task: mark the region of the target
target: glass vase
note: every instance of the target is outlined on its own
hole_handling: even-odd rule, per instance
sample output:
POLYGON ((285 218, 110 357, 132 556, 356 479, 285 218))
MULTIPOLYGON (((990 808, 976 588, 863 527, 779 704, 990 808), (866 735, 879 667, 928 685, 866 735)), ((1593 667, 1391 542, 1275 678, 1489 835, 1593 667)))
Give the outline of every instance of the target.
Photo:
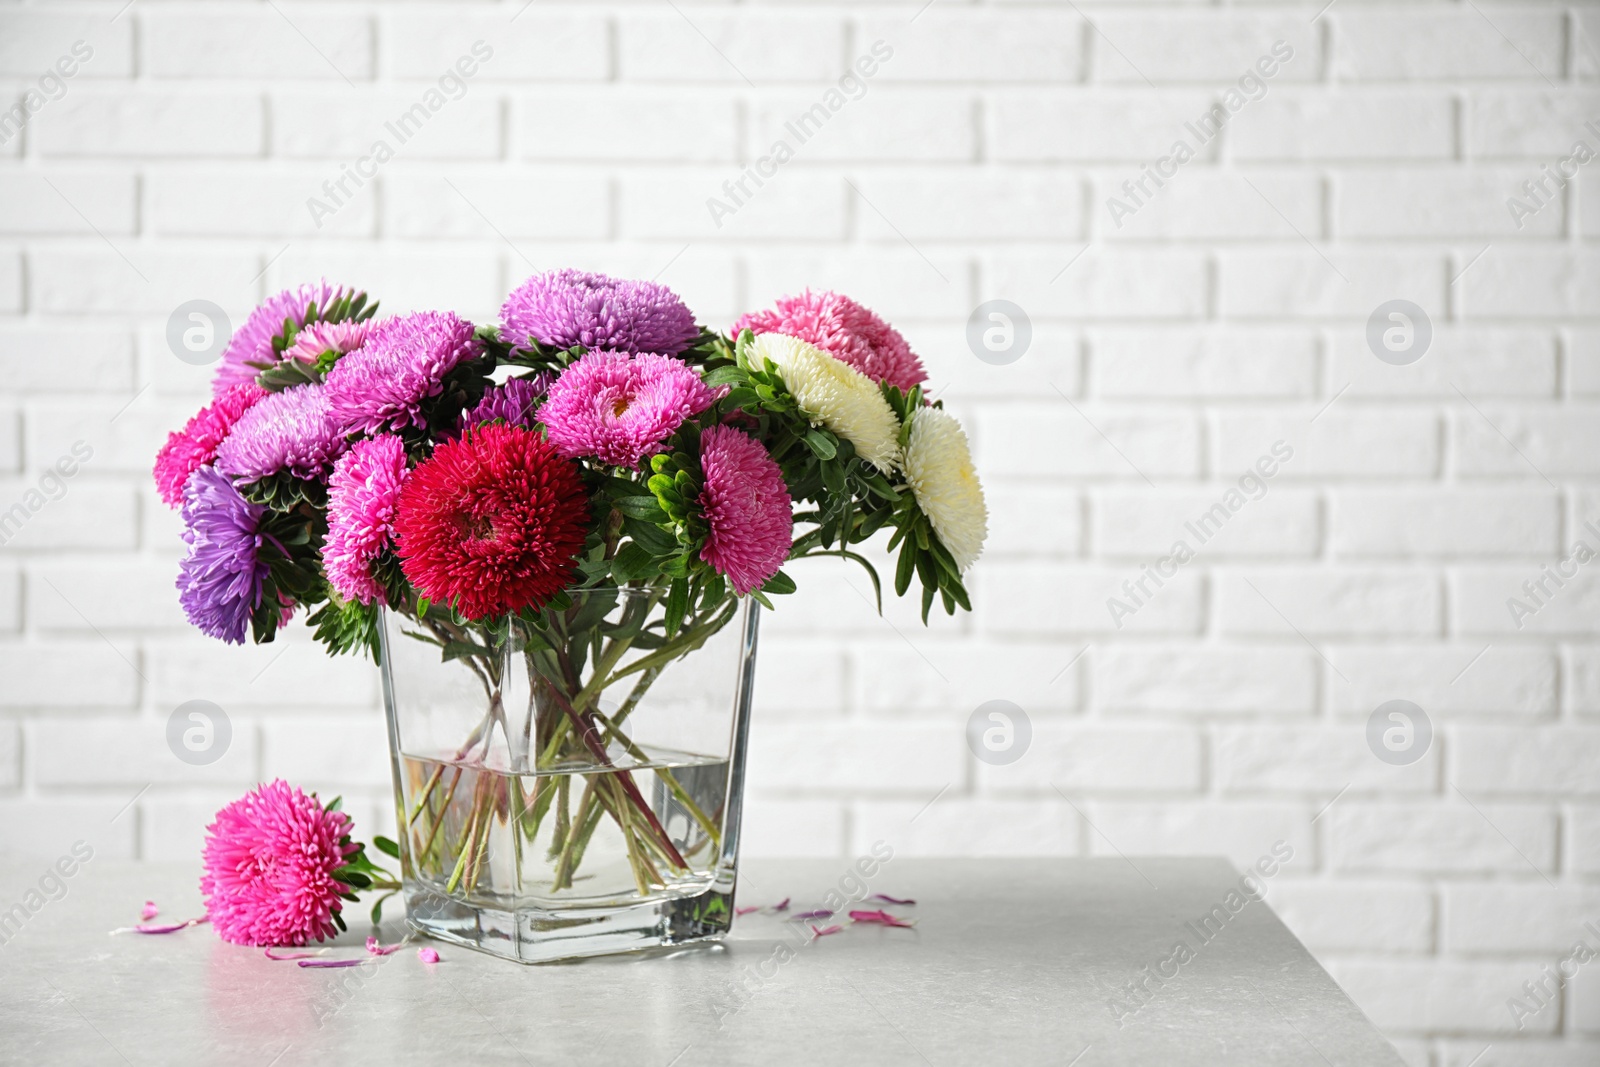
POLYGON ((386 610, 381 625, 381 662, 408 923, 422 934, 530 964, 720 938, 731 926, 759 609, 749 598, 671 605, 664 587, 587 590, 539 614, 466 622, 434 609, 416 619, 386 610))

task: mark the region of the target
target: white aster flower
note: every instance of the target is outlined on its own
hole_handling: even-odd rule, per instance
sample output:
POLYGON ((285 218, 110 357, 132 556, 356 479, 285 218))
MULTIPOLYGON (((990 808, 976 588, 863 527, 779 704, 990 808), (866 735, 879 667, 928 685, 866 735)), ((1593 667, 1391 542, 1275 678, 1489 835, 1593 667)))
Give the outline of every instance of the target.
POLYGON ((983 492, 971 458, 968 440, 958 421, 945 410, 925 407, 913 412, 909 439, 903 462, 904 475, 918 505, 962 572, 979 557, 987 534, 987 511, 983 492))
POLYGON ((849 365, 804 341, 781 334, 756 334, 750 347, 754 364, 759 367, 761 358, 771 360, 778 368, 783 381, 805 415, 851 443, 861 457, 884 473, 892 473, 898 466, 899 422, 876 383, 849 365))

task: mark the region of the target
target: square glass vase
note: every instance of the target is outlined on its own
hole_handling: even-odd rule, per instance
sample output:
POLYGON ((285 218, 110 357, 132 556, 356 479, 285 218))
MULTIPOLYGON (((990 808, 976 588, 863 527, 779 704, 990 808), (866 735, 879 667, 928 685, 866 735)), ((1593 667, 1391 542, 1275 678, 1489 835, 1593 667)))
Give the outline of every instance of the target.
POLYGON ((385 610, 381 624, 381 671, 394 785, 407 924, 427 936, 528 964, 716 940, 728 932, 734 913, 740 822, 760 608, 748 597, 689 604, 682 620, 668 630, 665 587, 569 592, 570 606, 465 624, 434 609, 418 619, 385 610))

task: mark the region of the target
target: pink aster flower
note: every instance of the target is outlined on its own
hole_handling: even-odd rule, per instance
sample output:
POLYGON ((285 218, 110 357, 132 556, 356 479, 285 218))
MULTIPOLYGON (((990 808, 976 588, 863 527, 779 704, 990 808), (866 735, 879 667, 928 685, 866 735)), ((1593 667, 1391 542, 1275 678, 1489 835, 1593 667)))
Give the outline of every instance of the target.
POLYGON ((266 396, 266 392, 252 382, 244 382, 224 389, 214 402, 194 415, 181 430, 172 432, 156 457, 154 476, 161 499, 171 507, 177 507, 183 500, 183 487, 195 470, 214 461, 218 447, 244 413, 266 396))
POLYGON ((428 311, 390 318, 373 328, 360 349, 338 360, 325 381, 332 410, 343 431, 373 433, 386 429, 398 430, 425 424, 420 409, 423 401, 443 392, 443 378, 464 361, 475 359, 482 353, 481 344, 474 339, 474 325, 449 312, 428 311))
POLYGON ((340 911, 344 886, 332 876, 359 847, 349 841, 351 821, 346 814, 326 809, 315 796, 308 796, 279 779, 261 786, 220 810, 207 830, 200 887, 212 925, 226 942, 253 946, 301 946, 335 936, 334 914, 340 911))
POLYGON ((579 344, 589 349, 677 354, 689 347, 700 334, 693 315, 678 296, 667 286, 651 281, 617 279, 598 273, 561 269, 533 275, 509 295, 501 310, 505 341, 518 347, 532 340, 563 349, 579 344))
POLYGON ((240 481, 254 481, 286 471, 302 479, 323 479, 328 465, 346 448, 345 435, 332 413, 325 385, 310 383, 271 394, 244 413, 216 452, 216 468, 240 481))
POLYGON ((282 353, 285 359, 295 359, 308 364, 314 364, 324 352, 331 351, 341 354, 352 352, 362 347, 374 326, 371 320, 347 320, 338 323, 316 322, 308 325, 297 334, 295 342, 282 353))
POLYGON ((661 451, 665 440, 688 418, 706 409, 717 396, 691 367, 677 358, 649 353, 634 355, 620 352, 592 351, 566 368, 552 386, 538 417, 546 425, 548 438, 560 454, 568 458, 592 456, 609 465, 634 469, 643 458, 661 451))
POLYGON ((344 598, 366 604, 382 598, 382 590, 371 574, 372 563, 391 540, 401 487, 406 471, 406 454, 402 440, 396 436, 387 434, 358 442, 335 462, 329 481, 327 514, 328 530, 323 551, 324 568, 330 584, 344 598))
POLYGON ((758 440, 733 427, 717 426, 704 431, 701 438, 701 460, 705 481, 699 501, 709 530, 700 558, 726 577, 741 596, 762 585, 782 568, 792 545, 792 501, 779 468, 758 440))
POLYGON ((213 392, 219 396, 227 387, 244 382, 253 382, 262 370, 280 359, 271 342, 283 332, 285 320, 291 320, 297 327, 319 320, 330 304, 347 296, 355 295, 353 291, 323 280, 278 293, 258 306, 233 334, 224 351, 213 381, 213 392))
POLYGON ((758 334, 775 332, 809 342, 878 382, 886 382, 906 391, 926 380, 926 370, 902 335, 875 313, 844 295, 827 291, 815 293, 808 290, 798 295, 779 299, 774 309, 744 315, 734 324, 734 335, 747 328, 758 334))

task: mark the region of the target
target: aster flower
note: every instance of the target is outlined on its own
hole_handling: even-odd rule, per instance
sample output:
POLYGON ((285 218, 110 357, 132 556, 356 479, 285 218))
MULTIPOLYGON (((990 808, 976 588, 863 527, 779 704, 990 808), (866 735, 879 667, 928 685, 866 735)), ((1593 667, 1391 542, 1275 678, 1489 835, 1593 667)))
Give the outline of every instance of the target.
POLYGON ((726 577, 741 596, 759 587, 780 570, 792 546, 792 501, 779 468, 758 440, 739 430, 722 425, 705 430, 701 437, 701 459, 705 480, 699 500, 709 531, 700 558, 726 577))
POLYGON ((887 474, 897 468, 899 423, 877 385, 862 373, 807 342, 781 334, 757 334, 750 348, 756 366, 765 358, 775 364, 787 388, 807 417, 850 442, 862 458, 887 474))
POLYGON ((279 779, 261 786, 220 810, 207 830, 200 887, 211 924, 225 941, 250 946, 305 946, 310 940, 322 941, 337 934, 333 916, 341 910, 341 896, 348 890, 333 876, 361 847, 349 841, 351 819, 279 779))
POLYGON ((406 452, 400 437, 387 434, 358 442, 335 462, 329 481, 327 509, 328 530, 323 549, 324 570, 331 585, 343 598, 366 604, 382 598, 382 589, 372 576, 371 565, 389 541, 398 507, 400 490, 406 471, 406 452))
POLYGON ((453 604, 470 619, 541 607, 572 579, 575 558, 584 545, 591 516, 588 498, 575 465, 557 455, 554 448, 537 432, 499 424, 479 425, 459 440, 446 442, 408 475, 402 488, 395 529, 404 573, 423 595, 433 601, 453 604))
POLYGON ((212 404, 203 408, 190 419, 181 430, 172 432, 157 455, 153 473, 161 499, 171 507, 177 507, 183 499, 183 487, 195 470, 214 461, 218 447, 244 413, 266 396, 266 392, 252 382, 244 382, 224 389, 212 404))
POLYGON ((213 392, 219 396, 228 386, 254 381, 263 368, 257 364, 273 364, 281 358, 273 347, 273 340, 283 332, 285 320, 291 321, 298 327, 306 325, 313 305, 320 316, 333 303, 346 297, 360 295, 341 286, 331 285, 324 280, 284 291, 270 298, 255 309, 233 335, 225 348, 213 382, 213 392))
POLYGON ((324 352, 331 351, 341 354, 352 352, 362 347, 374 326, 371 320, 352 320, 337 322, 313 322, 297 333, 295 341, 283 353, 283 359, 295 359, 308 364, 314 364, 324 352))
POLYGON ((580 345, 590 349, 677 354, 689 347, 700 334, 692 313, 669 287, 650 281, 620 280, 602 274, 563 269, 533 275, 509 295, 501 310, 505 339, 515 347, 531 340, 562 349, 580 345))
POLYGON ((390 318, 372 329, 361 349, 338 360, 324 381, 333 413, 344 434, 357 431, 368 433, 425 425, 419 408, 424 400, 442 393, 444 377, 460 363, 477 358, 482 352, 472 324, 449 312, 428 311, 390 318))
POLYGON ((611 466, 635 468, 643 457, 660 452, 664 442, 686 419, 706 409, 716 397, 695 370, 677 358, 647 353, 634 356, 622 352, 594 351, 569 366, 553 384, 539 415, 556 450, 568 458, 592 456, 611 466))
POLYGON ((748 328, 757 334, 778 333, 809 342, 877 382, 886 382, 906 392, 926 380, 926 370, 902 335, 875 313, 848 297, 830 291, 806 292, 780 299, 773 309, 744 315, 734 324, 734 336, 748 328))
POLYGON ((462 431, 483 423, 499 420, 515 426, 531 429, 536 425, 535 411, 555 380, 555 375, 549 372, 541 372, 530 378, 513 378, 500 385, 489 388, 476 406, 461 416, 460 427, 462 431))
POLYGON ((987 512, 984 496, 971 457, 966 436, 956 419, 943 409, 924 407, 913 412, 908 443, 904 458, 904 476, 919 506, 961 571, 965 571, 979 556, 987 534, 987 512))
POLYGON ((254 481, 286 471, 302 479, 323 479, 326 467, 346 449, 345 434, 332 413, 325 385, 310 383, 271 394, 245 412, 216 451, 217 469, 242 481, 254 481))
POLYGON ((207 634, 229 643, 242 644, 252 612, 260 603, 268 566, 257 557, 261 541, 259 527, 266 509, 245 500, 225 475, 213 467, 201 467, 191 475, 183 491, 183 538, 190 547, 181 564, 177 584, 180 602, 190 622, 207 634))

